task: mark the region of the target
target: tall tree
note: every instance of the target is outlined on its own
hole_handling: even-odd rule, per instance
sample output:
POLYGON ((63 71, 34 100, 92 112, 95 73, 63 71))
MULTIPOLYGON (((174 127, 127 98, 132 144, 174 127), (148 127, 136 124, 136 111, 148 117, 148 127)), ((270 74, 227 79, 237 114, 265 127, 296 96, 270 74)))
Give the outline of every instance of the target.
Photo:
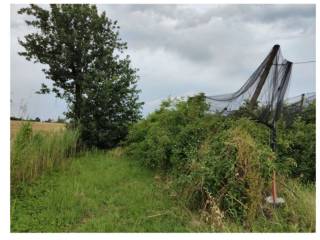
POLYGON ((132 81, 134 81, 134 70, 130 69, 128 59, 124 59, 125 62, 118 71, 118 75, 106 82, 106 73, 103 71, 95 71, 89 74, 86 78, 90 82, 94 82, 94 84, 90 84, 90 88, 85 88, 87 89, 85 98, 83 99, 82 108, 85 113, 80 120, 80 129, 82 134, 82 138, 86 145, 94 145, 103 148, 113 147, 115 145, 127 135, 129 125, 134 122, 139 118, 139 109, 142 104, 137 104, 138 96, 136 95, 136 87, 128 88, 128 84, 132 81))
MULTIPOLYGON (((36 31, 25 36, 25 40, 18 40, 25 50, 18 53, 30 61, 39 62, 45 65, 43 70, 47 79, 51 79, 53 83, 51 87, 43 83, 38 93, 45 94, 52 92, 59 98, 65 99, 70 107, 67 117, 72 119, 79 127, 80 123, 84 130, 92 123, 87 122, 88 116, 87 111, 94 112, 90 120, 101 121, 110 121, 117 115, 121 115, 124 125, 137 120, 140 116, 141 103, 137 102, 139 90, 136 89, 137 78, 136 69, 131 69, 129 56, 122 57, 127 44, 119 38, 119 27, 116 21, 112 21, 107 17, 105 12, 99 14, 95 5, 81 4, 51 4, 48 10, 32 3, 30 6, 19 10, 18 14, 25 14, 33 18, 26 20, 26 24, 34 27, 36 31), (100 100, 96 97, 95 93, 99 94, 100 100), (105 108, 102 112, 98 109, 105 108)), ((111 122, 108 128, 113 128, 111 122)))

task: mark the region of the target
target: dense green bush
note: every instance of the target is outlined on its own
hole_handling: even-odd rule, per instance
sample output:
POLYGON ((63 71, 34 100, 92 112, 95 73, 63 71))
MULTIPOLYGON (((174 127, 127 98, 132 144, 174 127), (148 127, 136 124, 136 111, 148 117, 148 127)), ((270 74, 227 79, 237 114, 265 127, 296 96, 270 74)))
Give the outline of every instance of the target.
MULTIPOLYGON (((296 177, 300 178, 304 181, 315 182, 315 143, 316 137, 315 122, 316 106, 315 101, 305 106, 293 106, 284 105, 281 117, 277 124, 277 146, 276 148, 277 158, 276 162, 281 173, 291 177, 296 177)), ((254 121, 261 121, 258 117, 263 110, 263 107, 255 106, 253 109, 247 102, 237 111, 230 116, 235 119, 243 117, 247 117, 254 121)), ((262 141, 268 145, 269 137, 262 138, 259 138, 259 142, 262 141)))
POLYGON ((277 125, 278 130, 277 143, 278 141, 277 152, 278 156, 277 163, 284 174, 292 177, 299 178, 305 182, 315 182, 315 167, 316 155, 315 151, 316 143, 316 131, 315 112, 316 108, 315 101, 302 109, 302 111, 295 113, 291 118, 289 122, 287 122, 287 118, 284 118, 279 121, 277 125))
POLYGON ((278 163, 287 175, 300 178, 304 181, 315 182, 315 169, 316 153, 315 149, 316 145, 316 134, 315 123, 304 121, 302 117, 297 117, 293 122, 290 128, 286 128, 279 124, 278 145, 277 151, 279 156, 278 163))
POLYGON ((258 204, 262 199, 264 190, 273 168, 274 155, 268 145, 268 128, 244 118, 239 119, 209 114, 204 95, 201 94, 184 100, 169 100, 162 103, 161 108, 135 125, 130 129, 127 141, 127 154, 151 168, 165 171, 175 177, 177 186, 180 191, 180 196, 186 199, 190 208, 203 209, 210 194, 216 197, 215 201, 226 214, 232 218, 249 222, 253 220, 258 210, 258 204))
POLYGON ((202 208, 207 200, 205 191, 207 191, 217 198, 214 200, 218 203, 220 208, 231 218, 249 223, 253 221, 258 211, 258 203, 263 201, 263 194, 270 179, 272 170, 274 169, 274 161, 275 155, 268 146, 256 140, 265 133, 265 129, 261 126, 257 125, 246 119, 242 119, 229 122, 229 127, 221 128, 218 127, 212 131, 208 131, 205 137, 197 147, 193 148, 186 156, 179 159, 184 164, 183 173, 180 169, 175 173, 185 196, 189 200, 191 208, 202 208))
POLYGON ((195 134, 195 132, 200 135, 207 130, 198 125, 198 119, 204 118, 204 113, 208 108, 204 100, 204 94, 189 98, 186 102, 177 100, 168 100, 163 102, 159 110, 149 116, 145 119, 134 125, 130 130, 127 138, 128 152, 132 157, 142 162, 147 166, 151 168, 166 169, 171 168, 173 164, 179 164, 176 159, 179 154, 185 154, 186 149, 192 145, 199 144, 199 136, 195 134), (187 131, 194 131, 191 139, 187 131), (186 141, 189 141, 185 144, 183 139, 184 135, 187 137, 186 141), (174 154, 175 158, 171 159, 174 154))
POLYGON ((136 124, 131 128, 126 142, 127 146, 127 153, 132 158, 153 169, 159 170, 173 177, 175 185, 179 192, 180 198, 184 198, 191 209, 210 210, 212 214, 211 219, 220 218, 212 213, 211 209, 219 209, 214 211, 226 215, 230 218, 250 226, 262 210, 261 204, 265 196, 270 194, 270 184, 273 170, 287 176, 302 176, 306 179, 313 179, 315 175, 315 167, 313 159, 315 159, 315 137, 314 124, 310 118, 305 115, 296 118, 290 128, 282 121, 278 121, 278 144, 276 153, 272 152, 270 145, 270 128, 255 119, 255 112, 251 113, 245 106, 230 116, 226 117, 218 114, 210 114, 203 93, 185 100, 170 99, 163 102, 160 109, 151 114, 145 119, 136 124))

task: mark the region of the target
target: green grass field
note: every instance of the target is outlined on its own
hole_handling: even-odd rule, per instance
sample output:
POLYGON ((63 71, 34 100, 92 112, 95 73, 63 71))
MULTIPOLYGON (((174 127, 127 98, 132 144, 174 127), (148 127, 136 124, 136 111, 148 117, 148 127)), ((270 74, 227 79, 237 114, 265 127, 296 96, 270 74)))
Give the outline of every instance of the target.
POLYGON ((34 184, 24 187, 22 191, 11 197, 11 232, 18 232, 186 232, 209 231, 208 226, 199 220, 197 215, 192 213, 171 197, 162 182, 157 180, 153 174, 135 163, 113 153, 93 152, 73 160, 66 169, 52 172, 41 177, 34 184))

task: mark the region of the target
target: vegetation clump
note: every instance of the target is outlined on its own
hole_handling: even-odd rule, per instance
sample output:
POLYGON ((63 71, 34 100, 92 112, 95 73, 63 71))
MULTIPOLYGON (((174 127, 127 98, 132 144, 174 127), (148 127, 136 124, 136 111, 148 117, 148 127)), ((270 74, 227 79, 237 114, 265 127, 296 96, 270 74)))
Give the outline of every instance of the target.
POLYGON ((33 132, 31 124, 27 122, 22 124, 20 129, 11 143, 11 185, 13 190, 22 184, 31 182, 41 175, 44 171, 48 171, 58 167, 64 166, 67 158, 69 158, 75 155, 79 136, 78 132, 74 130, 64 130, 57 132, 46 133, 38 131, 39 132, 33 132))
MULTIPOLYGON (((284 160, 282 166, 279 159, 285 155, 289 156, 284 148, 283 143, 279 144, 278 154, 272 151, 269 145, 270 137, 269 127, 247 117, 243 117, 241 113, 227 117, 217 114, 210 114, 203 93, 185 100, 170 99, 163 102, 160 109, 151 114, 145 119, 134 125, 130 130, 126 141, 127 147, 126 154, 148 167, 161 172, 172 177, 179 192, 179 196, 185 199, 189 208, 207 212, 214 207, 208 207, 208 202, 212 202, 221 214, 223 216, 250 227, 258 216, 263 212, 264 198, 270 194, 270 186, 273 170, 283 173, 282 167, 287 163, 284 160)), ((306 144, 302 141, 295 141, 295 137, 287 139, 289 146, 299 143, 306 144)), ((300 138, 307 137, 307 132, 313 131, 310 125, 310 129, 304 128, 305 132, 300 132, 300 138)), ((304 145, 300 148, 312 155, 314 151, 304 145)), ((297 164, 295 170, 301 169, 302 165, 297 164)), ((298 126, 292 125, 293 130, 297 130, 298 126)))
POLYGON ((283 174, 303 181, 304 182, 315 183, 316 177, 316 121, 315 117, 316 109, 315 101, 314 101, 293 118, 289 119, 289 125, 285 118, 278 122, 278 154, 278 160, 279 168, 282 169, 283 174))

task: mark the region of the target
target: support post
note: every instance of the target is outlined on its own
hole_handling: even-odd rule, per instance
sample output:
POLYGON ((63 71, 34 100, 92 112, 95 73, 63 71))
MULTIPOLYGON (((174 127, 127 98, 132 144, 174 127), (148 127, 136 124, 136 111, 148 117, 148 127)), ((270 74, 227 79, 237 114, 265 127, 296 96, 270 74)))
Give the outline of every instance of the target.
POLYGON ((276 123, 275 118, 272 123, 271 132, 271 147, 274 152, 276 151, 276 123))
POLYGON ((274 169, 273 173, 272 182, 272 193, 271 197, 272 195, 273 207, 277 206, 276 205, 277 197, 276 180, 276 173, 274 169))
POLYGON ((304 103, 305 96, 304 92, 301 96, 300 108, 300 112, 302 112, 304 103))
POLYGON ((251 106, 255 106, 255 105, 263 87, 268 75, 272 65, 273 65, 274 58, 276 57, 280 47, 279 45, 274 45, 270 54, 269 53, 269 58, 267 62, 264 70, 261 76, 260 80, 254 93, 251 99, 251 103, 250 101, 251 106))

